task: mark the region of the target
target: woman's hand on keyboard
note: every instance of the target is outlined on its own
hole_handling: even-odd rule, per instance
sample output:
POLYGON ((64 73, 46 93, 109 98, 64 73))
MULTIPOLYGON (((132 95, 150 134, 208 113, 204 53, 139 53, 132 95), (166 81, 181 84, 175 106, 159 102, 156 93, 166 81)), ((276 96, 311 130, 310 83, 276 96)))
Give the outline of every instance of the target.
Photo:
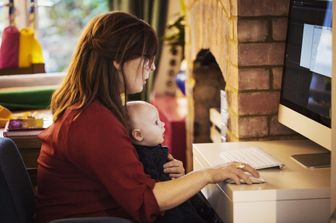
POLYGON ((259 174, 257 170, 256 170, 252 167, 250 165, 237 162, 232 162, 230 163, 213 167, 206 170, 207 173, 209 178, 209 183, 218 183, 226 180, 231 179, 237 184, 240 184, 241 179, 248 184, 252 184, 252 182, 249 175, 244 172, 246 172, 250 173, 253 177, 259 177, 259 174))

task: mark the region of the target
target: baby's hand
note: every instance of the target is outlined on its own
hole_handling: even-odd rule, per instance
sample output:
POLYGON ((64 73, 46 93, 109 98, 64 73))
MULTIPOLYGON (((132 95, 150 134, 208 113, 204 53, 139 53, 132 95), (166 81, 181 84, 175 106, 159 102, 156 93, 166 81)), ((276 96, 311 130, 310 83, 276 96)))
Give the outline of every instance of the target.
POLYGON ((168 162, 163 165, 164 173, 165 173, 169 174, 170 178, 174 179, 175 178, 181 177, 181 176, 185 175, 185 170, 181 161, 174 159, 174 157, 170 154, 168 154, 168 162))

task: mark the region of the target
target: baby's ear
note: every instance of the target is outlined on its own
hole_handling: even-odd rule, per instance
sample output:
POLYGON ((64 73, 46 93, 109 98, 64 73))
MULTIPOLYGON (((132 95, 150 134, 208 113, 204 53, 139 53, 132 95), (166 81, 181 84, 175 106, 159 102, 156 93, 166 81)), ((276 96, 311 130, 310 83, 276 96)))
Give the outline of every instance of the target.
POLYGON ((139 142, 143 141, 143 139, 144 139, 140 129, 133 129, 132 131, 132 135, 133 139, 139 142))

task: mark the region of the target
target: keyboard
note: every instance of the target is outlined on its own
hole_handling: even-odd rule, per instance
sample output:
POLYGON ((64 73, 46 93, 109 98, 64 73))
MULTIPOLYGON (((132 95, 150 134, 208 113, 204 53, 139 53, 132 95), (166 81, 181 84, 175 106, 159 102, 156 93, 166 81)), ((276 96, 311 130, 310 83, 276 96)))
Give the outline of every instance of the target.
POLYGON ((276 168, 283 168, 284 164, 277 160, 273 157, 261 149, 257 147, 248 147, 246 148, 237 148, 229 149, 221 153, 220 156, 224 163, 235 161, 236 161, 248 164, 258 170, 262 169, 278 167, 276 168))

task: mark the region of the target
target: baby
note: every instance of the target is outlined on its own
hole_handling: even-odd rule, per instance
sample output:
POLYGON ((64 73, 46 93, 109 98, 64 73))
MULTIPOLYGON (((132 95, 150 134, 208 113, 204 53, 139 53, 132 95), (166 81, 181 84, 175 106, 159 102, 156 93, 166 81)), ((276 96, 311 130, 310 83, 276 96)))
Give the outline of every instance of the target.
MULTIPOLYGON (((143 101, 134 101, 126 103, 129 117, 130 131, 131 136, 136 149, 139 155, 139 159, 143 164, 145 173, 146 173, 156 180, 161 181, 171 180, 168 174, 163 172, 163 166, 168 160, 168 148, 162 146, 164 138, 164 131, 165 133, 164 123, 160 120, 157 109, 152 105, 143 101)), ((203 223, 205 222, 198 214, 190 202, 188 201, 176 207, 167 211, 155 221, 158 222, 184 222, 203 223)))

